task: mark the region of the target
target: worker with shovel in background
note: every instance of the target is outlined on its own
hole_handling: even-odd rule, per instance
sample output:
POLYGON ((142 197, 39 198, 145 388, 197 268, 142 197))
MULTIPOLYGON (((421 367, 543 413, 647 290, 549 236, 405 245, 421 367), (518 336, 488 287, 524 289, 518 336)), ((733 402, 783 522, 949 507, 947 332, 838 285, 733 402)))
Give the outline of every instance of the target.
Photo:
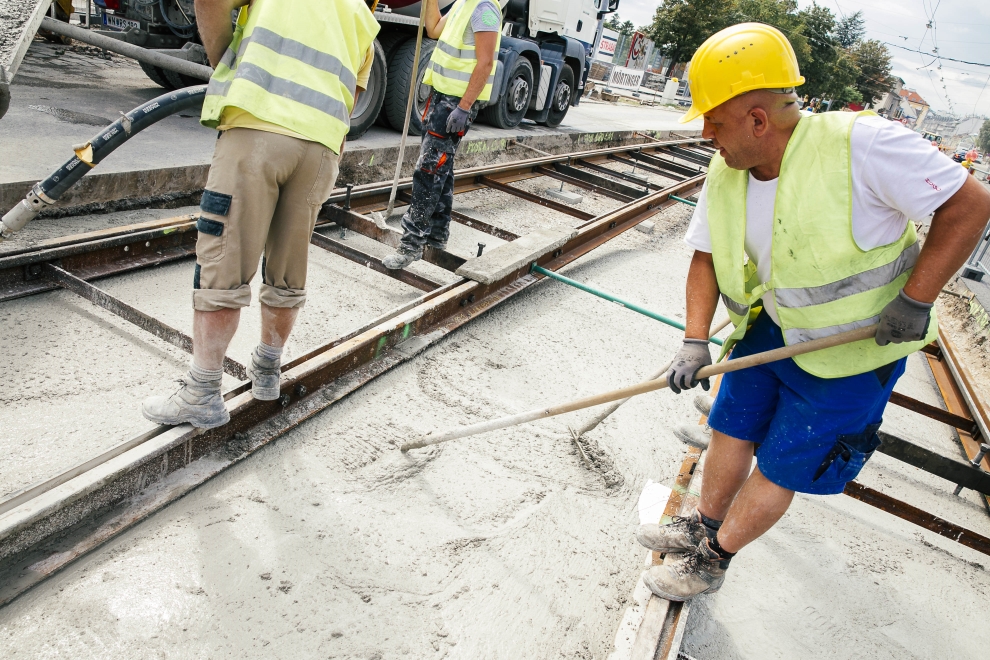
POLYGON ((933 301, 970 255, 990 217, 990 196, 963 170, 918 135, 871 113, 832 112, 802 117, 794 89, 803 83, 792 46, 781 32, 761 23, 733 25, 711 37, 695 53, 690 70, 691 108, 681 122, 704 116, 704 134, 717 149, 685 240, 695 251, 688 273, 685 340, 666 377, 674 393, 697 386, 697 370, 712 363, 707 336, 720 296, 736 328, 724 345, 734 359, 879 323, 876 337, 724 375, 707 421, 712 430, 699 505, 691 515, 666 525, 643 525, 637 535, 640 543, 658 552, 684 553, 677 561, 648 569, 643 579, 656 596, 679 601, 719 590, 732 556, 771 528, 787 510, 795 491, 820 495, 841 493, 880 444, 877 435, 884 408, 910 354, 938 336, 933 301), (923 250, 912 221, 935 213, 923 250))
POLYGON ((442 250, 446 248, 453 201, 454 159, 458 145, 475 120, 480 109, 491 97, 501 36, 502 15, 499 4, 493 0, 458 0, 445 17, 440 15, 438 0, 425 0, 426 4, 425 28, 428 36, 438 40, 423 82, 434 87, 424 115, 421 150, 413 176, 412 201, 402 220, 403 236, 397 252, 383 259, 383 265, 390 269, 401 269, 422 258, 425 245, 442 250))
POLYGON ((197 261, 193 283, 193 362, 178 391, 169 397, 155 396, 144 401, 143 416, 159 424, 189 423, 200 429, 224 425, 230 418, 221 395, 222 364, 227 348, 239 325, 240 310, 251 302, 251 283, 261 261, 261 339, 247 370, 255 400, 279 399, 281 353, 306 297, 307 254, 318 211, 332 192, 353 106, 359 90, 366 88, 374 56, 374 39, 380 29, 370 10, 377 3, 360 0, 252 0, 248 9, 244 0, 196 0, 195 9, 202 41, 215 71, 206 92, 201 122, 220 131, 197 223, 197 261), (231 11, 241 6, 235 30, 231 25, 231 11))

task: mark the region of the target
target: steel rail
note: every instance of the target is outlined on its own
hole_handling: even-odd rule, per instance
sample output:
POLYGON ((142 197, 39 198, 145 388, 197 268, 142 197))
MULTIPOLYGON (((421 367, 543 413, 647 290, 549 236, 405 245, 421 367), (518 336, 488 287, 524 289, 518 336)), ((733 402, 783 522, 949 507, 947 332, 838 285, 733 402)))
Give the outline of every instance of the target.
MULTIPOLYGON (((43 275, 43 263, 51 262, 86 281, 169 263, 188 258, 194 254, 197 235, 194 216, 182 216, 172 219, 154 221, 46 242, 35 248, 24 248, 0 254, 0 302, 20 297, 53 290, 58 287, 43 275)), ((567 163, 571 159, 604 161, 609 155, 643 149, 640 144, 543 157, 455 171, 455 194, 485 188, 477 179, 486 175, 502 183, 539 176, 535 171, 536 167, 567 163)), ((363 202, 367 207, 386 206, 390 189, 390 184, 374 183, 334 191, 326 204, 343 206, 347 200, 363 202)), ((697 144, 700 139, 686 139, 648 145, 646 149, 659 153, 668 146, 697 144)), ((411 190, 412 178, 400 180, 399 191, 411 190)), ((382 235, 381 241, 392 247, 398 247, 397 239, 382 235)), ((435 254, 446 270, 455 261, 435 254)), ((475 227, 484 232, 488 226, 477 223, 475 227)))
MULTIPOLYGON (((488 286, 464 279, 430 293, 372 327, 331 342, 289 365, 283 372, 282 397, 276 402, 255 401, 243 385, 228 396, 231 423, 209 431, 196 431, 186 426, 160 430, 143 442, 130 442, 106 462, 80 471, 51 489, 21 498, 20 504, 7 509, 0 519, 0 604, 5 603, 154 511, 291 428, 495 306, 515 296, 543 279, 528 274, 529 264, 488 286), (281 420, 263 441, 254 442, 247 435, 269 420, 281 420), (224 464, 189 476, 201 458, 224 464), (142 495, 154 483, 164 483, 167 494, 142 495), (170 479, 181 470, 185 476, 177 487, 170 479), (120 509, 119 504, 130 501, 133 506, 120 509), (26 575, 22 570, 25 565, 33 567, 26 575)), ((538 260, 539 265, 555 270, 583 256, 675 202, 669 200, 669 194, 691 194, 701 188, 705 175, 701 175, 620 207, 584 224, 563 248, 538 260)), ((332 204, 322 210, 322 219, 341 218, 352 221, 350 226, 390 240, 394 232, 332 204)))
MULTIPOLYGON (((555 164, 554 169, 561 174, 571 178, 579 179, 597 186, 605 188, 631 199, 637 199, 649 193, 649 188, 639 181, 641 188, 634 187, 605 177, 600 176, 571 165, 555 164)), ((582 165, 591 169, 596 169, 599 173, 610 174, 614 176, 618 176, 617 172, 603 167, 593 166, 586 161, 581 161, 582 165)), ((658 189, 663 187, 657 185, 658 189)))

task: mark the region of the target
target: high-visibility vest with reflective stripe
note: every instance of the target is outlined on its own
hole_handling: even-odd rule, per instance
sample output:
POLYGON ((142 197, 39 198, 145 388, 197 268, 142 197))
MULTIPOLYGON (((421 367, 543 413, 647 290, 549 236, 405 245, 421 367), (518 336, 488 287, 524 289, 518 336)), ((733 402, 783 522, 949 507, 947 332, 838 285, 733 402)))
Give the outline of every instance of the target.
POLYGON ((356 90, 356 75, 380 28, 363 0, 335 0, 331 3, 314 0, 254 0, 250 8, 244 7, 240 11, 231 44, 211 78, 202 110, 201 123, 212 128, 217 128, 224 107, 233 106, 243 109, 259 119, 290 129, 339 153, 342 142, 347 133, 356 90))
MULTIPOLYGON (((920 251, 914 223, 910 221, 902 236, 891 244, 864 251, 855 242, 852 227, 852 175, 850 137, 856 113, 832 112, 801 118, 788 143, 781 166, 774 208, 770 282, 759 282, 755 264, 745 256, 746 210, 748 171, 730 169, 718 154, 712 160, 707 181, 707 212, 713 248, 713 259, 720 292, 736 328, 724 346, 723 355, 742 337, 762 306, 760 297, 772 294, 787 346, 875 324, 883 308, 895 298, 910 276, 920 251)), ((828 379, 869 372, 916 351, 937 337, 937 321, 934 310, 925 341, 878 346, 873 338, 796 357, 795 362, 806 372, 828 379)))
MULTIPOLYGON (((471 76, 477 64, 475 46, 464 42, 464 35, 470 24, 473 13, 482 0, 457 0, 448 15, 446 24, 432 55, 431 61, 424 76, 424 83, 444 94, 457 97, 463 97, 467 90, 471 76)), ((497 58, 495 56, 487 82, 477 100, 483 102, 490 101, 497 65, 497 58)), ((496 55, 502 38, 499 31, 495 51, 496 55)))

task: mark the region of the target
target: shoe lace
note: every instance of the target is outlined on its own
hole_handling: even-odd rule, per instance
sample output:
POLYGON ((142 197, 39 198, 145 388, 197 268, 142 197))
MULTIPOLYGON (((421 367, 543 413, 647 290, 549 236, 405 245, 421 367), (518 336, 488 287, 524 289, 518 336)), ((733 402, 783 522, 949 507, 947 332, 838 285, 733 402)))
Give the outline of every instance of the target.
POLYGON ((679 576, 686 576, 697 572, 701 557, 700 553, 695 550, 684 555, 683 558, 676 562, 671 567, 679 576))

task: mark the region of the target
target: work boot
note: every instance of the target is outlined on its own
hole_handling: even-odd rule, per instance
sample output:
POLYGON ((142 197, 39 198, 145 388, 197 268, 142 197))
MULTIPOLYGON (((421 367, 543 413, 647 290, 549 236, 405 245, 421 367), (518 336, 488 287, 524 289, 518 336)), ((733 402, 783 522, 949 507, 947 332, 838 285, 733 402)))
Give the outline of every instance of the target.
POLYGON ((730 559, 724 559, 710 547, 708 539, 704 538, 694 550, 683 555, 672 562, 649 568, 643 575, 643 581, 653 594, 668 600, 682 602, 699 595, 714 593, 722 586, 730 559))
POLYGON ((280 358, 270 359, 260 354, 260 348, 256 348, 252 355, 252 360, 246 371, 248 377, 252 383, 252 395, 254 399, 265 401, 277 400, 280 396, 280 358))
POLYGON ((195 367, 177 381, 183 385, 170 397, 154 396, 148 398, 143 402, 142 411, 145 418, 155 423, 167 425, 177 425, 188 423, 199 429, 210 429, 224 425, 231 419, 221 394, 222 370, 217 378, 209 378, 193 372, 197 371, 195 367))
POLYGON ((694 398, 693 402, 695 407, 700 413, 706 417, 710 415, 714 400, 712 397, 707 394, 700 394, 694 398))
POLYGON ((404 247, 400 247, 397 252, 385 258, 382 263, 387 269, 404 269, 415 261, 422 258, 423 252, 422 248, 414 250, 404 247))
POLYGON ((695 549, 705 536, 714 536, 718 531, 707 527, 703 524, 700 513, 695 509, 686 517, 674 516, 671 522, 663 525, 655 524, 643 524, 639 526, 636 537, 638 542, 648 549, 663 553, 684 552, 695 549))
POLYGON ((711 441, 712 433, 709 427, 696 424, 677 426, 673 430, 674 435, 680 440, 686 444, 703 450, 707 450, 711 441))

